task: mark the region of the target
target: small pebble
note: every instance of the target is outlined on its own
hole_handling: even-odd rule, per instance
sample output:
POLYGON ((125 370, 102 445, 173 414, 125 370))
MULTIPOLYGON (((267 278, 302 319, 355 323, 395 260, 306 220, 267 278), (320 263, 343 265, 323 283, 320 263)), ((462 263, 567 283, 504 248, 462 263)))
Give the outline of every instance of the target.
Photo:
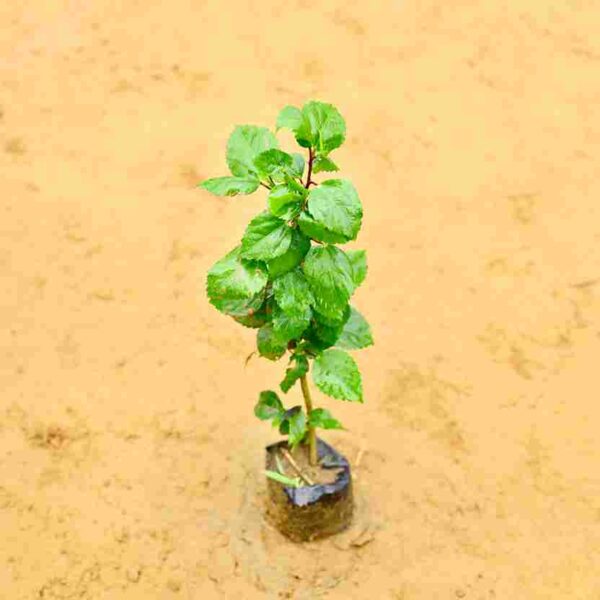
POLYGON ((140 578, 141 574, 141 569, 138 567, 131 567, 127 569, 126 575, 128 580, 134 583, 138 582, 140 578))

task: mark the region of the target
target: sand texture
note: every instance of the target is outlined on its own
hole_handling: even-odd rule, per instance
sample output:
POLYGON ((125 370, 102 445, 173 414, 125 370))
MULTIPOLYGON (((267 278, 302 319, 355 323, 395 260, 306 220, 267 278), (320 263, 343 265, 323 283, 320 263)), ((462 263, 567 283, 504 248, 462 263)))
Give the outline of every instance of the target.
MULTIPOLYGON (((600 7, 597 1, 506 1, 260 2, 116 0, 7 2, 0 9, 0 597, 7 600, 337 599, 342 600, 598 600, 600 596, 600 361, 600 7), (352 461, 358 514, 349 532, 311 545, 292 545, 262 519, 264 447, 278 436, 251 413, 259 391, 277 386, 286 365, 246 357, 254 348, 254 333, 218 313, 204 298, 205 272, 239 241, 248 220, 264 208, 265 189, 249 197, 217 198, 195 186, 201 179, 226 174, 225 144, 234 124, 274 125, 279 108, 310 99, 334 102, 347 120, 349 138, 334 158, 358 189, 365 208, 363 228, 353 247, 368 249, 369 273, 354 302, 372 323, 376 345, 355 355, 364 373, 364 406, 314 396, 349 429, 324 437, 352 461)), ((282 131, 281 146, 292 150, 292 136, 282 131)))

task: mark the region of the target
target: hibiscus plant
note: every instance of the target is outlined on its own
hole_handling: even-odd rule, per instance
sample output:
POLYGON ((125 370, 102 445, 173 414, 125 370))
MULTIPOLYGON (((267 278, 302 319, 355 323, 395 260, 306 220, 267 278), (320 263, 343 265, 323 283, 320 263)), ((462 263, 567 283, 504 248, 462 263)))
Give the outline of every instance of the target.
POLYGON ((275 130, 251 125, 236 126, 227 142, 226 159, 231 175, 204 180, 199 186, 217 196, 248 195, 262 188, 267 188, 267 208, 250 221, 239 245, 209 269, 206 289, 210 304, 245 327, 257 329, 257 350, 260 356, 275 361, 288 356, 287 368, 279 387, 286 394, 299 382, 305 404, 286 408, 275 391, 262 391, 254 410, 259 419, 269 421, 285 435, 291 448, 307 442, 311 464, 317 464, 316 428, 343 429, 342 425, 327 409, 314 407, 307 377, 310 370, 315 386, 325 394, 344 401, 363 402, 362 380, 356 362, 347 351, 364 348, 373 343, 370 327, 359 311, 349 304, 349 300, 366 275, 367 267, 365 250, 343 250, 337 246, 355 240, 362 224, 363 208, 355 187, 348 179, 331 178, 316 182, 315 175, 340 170, 330 157, 331 152, 341 146, 346 136, 345 120, 333 105, 310 100, 301 108, 287 106, 279 113, 275 130), (297 143, 308 154, 282 151, 275 135, 282 127, 291 130, 297 143))

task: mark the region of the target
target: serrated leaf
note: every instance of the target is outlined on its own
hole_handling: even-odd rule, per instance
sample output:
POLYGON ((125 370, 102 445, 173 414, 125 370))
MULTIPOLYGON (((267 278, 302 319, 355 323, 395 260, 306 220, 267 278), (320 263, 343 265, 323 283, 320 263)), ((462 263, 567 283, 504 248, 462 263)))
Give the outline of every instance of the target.
POLYGON ((281 418, 278 426, 279 428, 279 433, 283 435, 288 435, 290 426, 290 420, 298 413, 302 411, 301 406, 295 406, 287 410, 286 409, 281 418))
POLYGON ((285 410, 281 401, 276 393, 270 390, 260 392, 258 403, 254 406, 254 412, 255 416, 262 420, 271 420, 282 417, 285 411, 285 410))
POLYGON ((228 140, 226 157, 227 163, 231 172, 234 176, 246 178, 249 175, 257 176, 257 169, 254 163, 255 158, 263 151, 278 147, 278 142, 274 134, 268 128, 249 125, 244 125, 235 127, 228 140))
POLYGON ((290 313, 295 311, 302 312, 313 304, 314 300, 310 285, 301 269, 295 269, 276 279, 273 283, 273 291, 276 302, 282 309, 290 313))
POLYGON ((303 354, 296 354, 292 356, 284 378, 280 385, 281 390, 285 393, 287 393, 299 379, 307 373, 309 369, 308 359, 303 354))
POLYGON ((349 181, 342 179, 331 179, 325 181, 317 187, 312 188, 308 196, 308 210, 315 222, 334 234, 340 236, 347 242, 355 239, 361 226, 363 212, 361 203, 355 188, 349 181))
POLYGON ((308 357, 313 358, 320 354, 323 349, 314 344, 308 337, 310 330, 305 333, 304 339, 299 342, 296 347, 295 350, 296 353, 304 353, 308 357))
POLYGON ((243 258, 248 259, 264 260, 267 261, 282 255, 288 250, 292 239, 292 229, 282 220, 276 217, 266 210, 251 220, 243 236, 241 246, 241 254, 243 258))
POLYGON ((303 234, 310 238, 320 242, 334 244, 347 242, 345 236, 333 233, 322 225, 317 223, 308 213, 303 211, 298 218, 298 225, 303 234))
POLYGON ((283 108, 280 112, 277 119, 276 126, 277 131, 282 128, 287 128, 295 131, 302 121, 302 111, 296 107, 288 105, 283 108))
POLYGON ((297 112, 294 118, 295 127, 293 128, 297 142, 304 147, 313 147, 320 154, 326 155, 331 151, 341 146, 345 138, 346 130, 345 121, 337 109, 333 105, 317 101, 309 101, 303 107, 301 113, 301 121, 297 124, 297 112))
POLYGON ((292 170, 293 162, 293 158, 290 154, 278 149, 272 148, 257 155, 254 160, 254 164, 259 174, 267 177, 283 172, 292 170))
POLYGON ((288 184, 280 184, 271 189, 268 197, 269 209, 272 214, 286 221, 296 218, 300 212, 304 200, 304 196, 298 192, 295 188, 288 184))
POLYGON ((282 342, 277 336, 274 331, 273 324, 269 322, 264 325, 258 330, 257 339, 257 347, 260 355, 270 360, 275 361, 282 357, 287 348, 287 344, 282 342))
MULTIPOLYGON (((266 305, 264 304, 257 310, 250 308, 245 316, 235 316, 234 320, 245 327, 252 328, 260 328, 269 320, 269 316, 266 311, 266 305)), ((261 301, 263 301, 264 297, 261 293, 261 301)))
POLYGON ((293 171, 298 177, 302 177, 304 172, 305 166, 305 160, 302 155, 297 153, 292 153, 293 161, 293 171))
POLYGON ((313 162, 313 166, 312 173, 317 174, 321 172, 334 172, 339 171, 339 168, 328 156, 318 155, 313 162))
POLYGON ((298 411, 289 418, 288 443, 292 450, 303 440, 307 432, 307 427, 306 416, 303 410, 298 411))
POLYGON ((355 349, 361 349, 369 346, 373 344, 373 339, 371 329, 368 323, 361 313, 352 306, 350 315, 341 332, 335 344, 338 347, 350 350, 355 349))
POLYGON ((290 340, 294 340, 300 338, 305 330, 309 327, 312 314, 310 307, 291 311, 284 310, 276 304, 273 309, 272 320, 274 335, 282 342, 287 344, 290 340))
POLYGON ((247 316, 251 310, 258 310, 264 301, 263 291, 266 286, 268 278, 266 267, 263 263, 243 260, 240 255, 240 246, 236 248, 214 264, 208 272, 207 277, 207 294, 210 302, 221 312, 237 317, 247 316))
POLYGON ((308 190, 300 182, 293 178, 288 176, 285 183, 293 190, 294 190, 300 195, 304 198, 308 195, 308 190))
POLYGON ((334 418, 328 410, 320 408, 312 410, 309 415, 309 426, 325 429, 345 429, 338 420, 334 418))
POLYGON ((322 350, 335 345, 339 338, 351 313, 350 305, 346 305, 342 318, 337 321, 329 321, 317 312, 313 314, 314 319, 311 329, 306 335, 313 343, 317 347, 322 350))
POLYGON ((240 318, 242 319, 250 315, 255 311, 259 309, 264 299, 262 293, 248 299, 238 299, 227 297, 211 302, 219 311, 235 319, 240 318))
POLYGON ((309 325, 312 314, 311 306, 314 300, 310 287, 301 269, 295 269, 274 280, 272 289, 276 303, 273 313, 273 327, 276 336, 283 341, 287 341, 299 338, 309 325))
POLYGON ((198 186, 218 196, 235 196, 239 194, 250 194, 256 191, 260 184, 258 179, 254 177, 241 177, 225 176, 215 178, 207 179, 198 186))
POLYGON ((328 245, 329 246, 314 247, 310 249, 304 260, 303 271, 313 293, 315 309, 326 319, 336 321, 342 319, 348 301, 355 288, 354 283, 351 263, 345 253, 338 248, 328 245))
POLYGON ((348 319, 351 312, 351 308, 349 304, 346 304, 341 314, 334 318, 328 317, 322 314, 316 313, 315 318, 318 322, 331 327, 338 327, 342 328, 348 319))
POLYGON ((355 287, 359 287, 365 279, 367 274, 367 262, 365 250, 348 250, 346 253, 352 265, 353 273, 353 278, 355 283, 355 287))
POLYGON ((363 401, 362 392, 362 383, 360 373, 354 360, 346 351, 335 349, 327 349, 314 362, 312 373, 314 383, 322 392, 334 398, 343 400, 361 402, 363 401))
POLYGON ((288 249, 285 253, 267 263, 269 275, 272 280, 279 277, 297 267, 305 257, 311 246, 310 239, 296 229, 292 229, 292 240, 288 249))

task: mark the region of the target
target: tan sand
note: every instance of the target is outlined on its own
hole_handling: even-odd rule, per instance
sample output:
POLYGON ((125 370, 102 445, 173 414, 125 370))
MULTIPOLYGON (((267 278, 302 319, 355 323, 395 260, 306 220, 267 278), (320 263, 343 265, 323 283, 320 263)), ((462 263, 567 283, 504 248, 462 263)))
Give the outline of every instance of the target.
POLYGON ((600 120, 600 12, 596 1, 458 2, 403 0, 380 2, 66 1, 4 2, 0 10, 0 168, 3 192, 0 201, 0 598, 8 600, 91 599, 114 600, 228 599, 593 600, 600 598, 599 373, 600 339, 600 120), (279 108, 314 98, 334 102, 347 120, 349 136, 335 159, 359 190, 367 214, 357 245, 369 250, 370 273, 355 302, 372 322, 377 345, 357 355, 364 372, 366 405, 337 403, 315 394, 351 431, 327 436, 355 464, 358 516, 351 532, 310 546, 293 546, 265 524, 261 515, 263 446, 277 437, 251 414, 259 390, 276 387, 285 365, 244 359, 254 346, 253 333, 216 312, 204 298, 204 272, 237 242, 248 219, 263 208, 265 194, 222 200, 194 187, 202 178, 225 174, 224 145, 234 124, 273 125, 279 108))

